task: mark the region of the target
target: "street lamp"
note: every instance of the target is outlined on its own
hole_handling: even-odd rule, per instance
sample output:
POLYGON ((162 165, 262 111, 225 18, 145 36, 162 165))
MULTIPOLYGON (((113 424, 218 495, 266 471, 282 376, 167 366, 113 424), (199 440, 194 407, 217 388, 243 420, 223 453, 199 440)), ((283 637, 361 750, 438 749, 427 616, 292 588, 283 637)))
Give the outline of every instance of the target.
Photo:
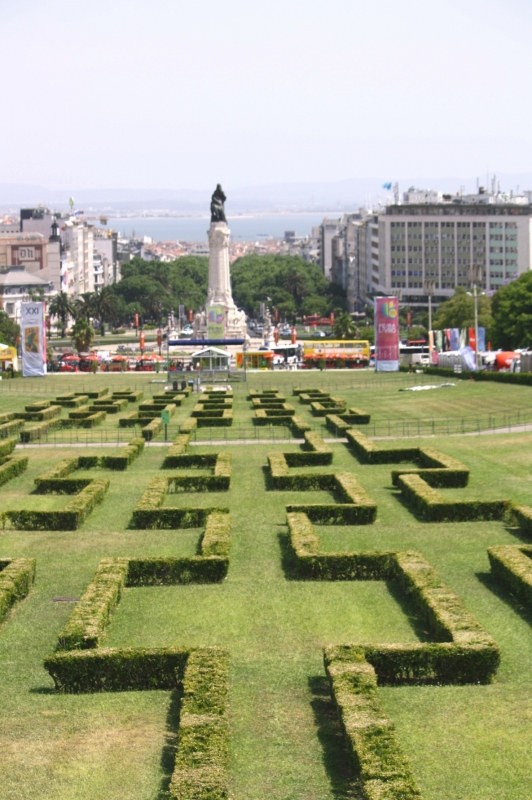
POLYGON ((431 338, 432 324, 432 297, 435 292, 435 287, 436 283, 434 279, 425 279, 424 284, 424 292, 428 299, 428 308, 429 320, 428 324, 429 338, 429 351, 430 361, 432 365, 433 338, 431 338))
POLYGON ((474 293, 468 292, 469 297, 472 294, 474 301, 474 320, 475 342, 475 360, 476 368, 479 369, 478 346, 478 300, 477 285, 482 282, 482 266, 478 264, 476 265, 471 265, 470 270, 470 279, 474 293))

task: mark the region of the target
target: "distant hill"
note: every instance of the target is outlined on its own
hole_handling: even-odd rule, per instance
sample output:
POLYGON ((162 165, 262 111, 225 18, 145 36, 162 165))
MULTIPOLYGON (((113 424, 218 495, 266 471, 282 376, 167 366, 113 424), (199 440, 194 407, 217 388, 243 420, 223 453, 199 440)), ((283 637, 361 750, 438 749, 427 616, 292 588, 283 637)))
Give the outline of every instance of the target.
MULTIPOLYGON (((215 176, 212 188, 200 190, 178 189, 83 189, 67 188, 63 190, 51 189, 38 185, 20 184, 0 184, 0 208, 6 210, 43 203, 59 210, 68 210, 68 197, 73 196, 78 209, 86 207, 99 212, 167 210, 172 213, 205 213, 208 208, 212 191, 219 176, 215 176)), ((382 188, 383 183, 393 182, 393 178, 388 176, 363 179, 351 178, 339 181, 284 183, 243 187, 233 187, 223 182, 231 213, 279 211, 312 211, 351 210, 391 198, 391 191, 382 188)), ((434 189, 454 193, 463 185, 467 193, 476 191, 477 178, 441 178, 406 177, 398 179, 400 194, 411 186, 434 189)), ((518 174, 501 174, 496 176, 503 190, 532 189, 532 173, 518 174)), ((481 185, 487 181, 485 176, 480 178, 481 185)))

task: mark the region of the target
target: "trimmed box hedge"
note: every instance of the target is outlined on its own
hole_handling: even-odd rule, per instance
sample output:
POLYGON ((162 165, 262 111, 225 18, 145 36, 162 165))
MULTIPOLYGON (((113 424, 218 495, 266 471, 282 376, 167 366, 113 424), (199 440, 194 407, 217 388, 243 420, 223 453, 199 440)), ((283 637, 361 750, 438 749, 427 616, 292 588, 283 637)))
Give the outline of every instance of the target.
POLYGON ((16 419, 14 419, 14 414, 6 414, 1 416, 2 418, 7 417, 12 417, 12 419, 4 421, 0 425, 0 439, 11 436, 12 434, 17 433, 24 427, 24 421, 16 419))
POLYGON ((212 467, 213 475, 194 475, 182 476, 176 475, 167 478, 168 484, 167 493, 184 492, 213 492, 226 491, 230 490, 231 472, 231 453, 226 453, 212 455, 182 455, 179 466, 183 468, 189 467, 212 467))
POLYGON ((73 393, 69 393, 57 396, 54 401, 54 404, 59 405, 65 408, 78 408, 84 405, 88 399, 88 395, 77 395, 73 393))
POLYGON ((198 426, 198 419, 190 417, 180 426, 180 434, 191 436, 198 426))
POLYGON ((181 458, 187 451, 191 436, 189 432, 188 434, 179 434, 174 440, 171 447, 168 450, 163 461, 162 468, 175 468, 181 466, 181 458))
POLYGON ((170 785, 170 797, 174 800, 224 800, 229 797, 229 729, 227 717, 228 678, 229 654, 220 647, 191 651, 188 659, 183 682, 183 697, 181 706, 175 766, 170 785))
MULTIPOLYGON (((19 530, 76 530, 89 515, 99 503, 103 502, 106 493, 109 487, 109 479, 102 479, 83 482, 87 484, 73 497, 62 510, 54 511, 40 511, 18 510, 0 512, 0 521, 3 528, 19 530)), ((45 478, 52 491, 59 491, 68 489, 68 485, 81 486, 82 480, 72 482, 68 479, 64 479, 62 488, 60 484, 62 479, 45 478)))
POLYGON ((144 395, 144 392, 139 390, 137 391, 127 390, 117 390, 113 391, 112 396, 112 400, 125 399, 130 403, 136 403, 143 399, 144 395))
POLYGON ((133 527, 141 529, 162 529, 199 527, 205 524, 209 514, 215 511, 228 512, 227 508, 182 508, 162 507, 172 477, 157 477, 152 479, 140 500, 133 511, 133 527))
POLYGON ((8 456, 6 457, 0 458, 0 485, 2 485, 21 474, 27 469, 28 461, 28 456, 8 456))
POLYGON ((162 428, 162 421, 160 417, 151 420, 148 424, 141 428, 141 432, 142 436, 146 441, 150 441, 158 435, 162 428))
POLYGON ((328 490, 333 492, 340 501, 334 504, 290 504, 286 506, 287 512, 302 512, 308 515, 311 521, 323 524, 346 524, 350 525, 361 524, 371 524, 376 520, 377 506, 375 502, 358 483, 357 479, 350 473, 325 474, 290 476, 290 478, 314 478, 312 485, 302 480, 288 488, 303 490, 328 490))
POLYGON ((13 605, 27 596, 34 581, 36 569, 36 560, 23 558, 9 559, 0 559, 0 620, 4 619, 13 605))
POLYGON ((397 474, 396 483, 407 505, 411 508, 413 512, 426 522, 459 522, 472 521, 499 520, 503 518, 510 504, 506 501, 500 500, 479 501, 474 500, 456 501, 445 501, 440 493, 418 474, 412 473, 397 474))
MULTIPOLYGON (((204 427, 231 427, 233 423, 233 411, 230 409, 224 409, 221 416, 212 416, 209 411, 209 416, 203 416, 195 418, 197 428, 204 427)), ((184 426, 182 426, 180 431, 184 432, 184 426)))
POLYGON ((391 553, 360 553, 342 554, 352 558, 355 570, 362 556, 367 563, 373 561, 373 571, 367 568, 363 579, 395 581, 401 590, 412 599, 433 641, 408 644, 371 644, 337 645, 326 648, 326 662, 338 659, 349 662, 358 662, 362 656, 374 667, 380 685, 397 685, 490 683, 496 673, 500 662, 500 652, 496 643, 464 605, 461 599, 441 581, 435 571, 420 553, 407 551, 391 553), (379 565, 383 570, 379 576, 379 565))
POLYGON ((317 417, 324 417, 328 414, 333 413, 341 413, 345 411, 346 404, 345 401, 340 398, 331 397, 331 398, 318 401, 314 401, 310 403, 311 413, 317 417))
POLYGON ((88 408, 92 413, 96 413, 100 411, 104 411, 110 414, 115 414, 123 412, 128 407, 128 403, 127 399, 120 399, 114 400, 111 399, 107 400, 94 400, 93 404, 88 408))
POLYGON ((515 504, 511 503, 509 507, 508 512, 508 523, 517 525, 524 536, 528 538, 532 538, 532 508, 522 504, 515 504))
POLYGON ((145 444, 144 438, 134 438, 122 449, 118 455, 108 455, 100 457, 99 464, 102 468, 120 471, 126 470, 128 466, 142 454, 145 444))
POLYGON ((3 458, 7 456, 11 455, 15 448, 18 441, 13 437, 12 438, 8 438, 1 442, 0 443, 0 458, 3 458))
POLYGON ((54 419, 61 414, 62 408, 60 405, 50 405, 49 401, 46 401, 47 405, 46 407, 39 408, 40 403, 33 406, 26 406, 26 410, 25 412, 15 412, 15 418, 31 422, 43 422, 54 419), (28 411, 27 409, 30 409, 35 407, 35 411, 28 411))
POLYGON ((341 415, 331 414, 326 414, 325 421, 326 419, 326 427, 330 430, 336 435, 340 432, 344 434, 348 430, 351 428, 351 423, 347 422, 343 419, 341 415))
POLYGON ((61 426, 61 423, 65 421, 57 418, 49 421, 40 423, 30 427, 25 428, 20 431, 20 439, 22 443, 26 443, 37 440, 46 435, 49 431, 61 426))
POLYGON ((112 615, 121 598, 124 587, 136 587, 219 582, 226 577, 229 563, 230 537, 230 517, 228 513, 214 512, 208 516, 201 542, 201 554, 193 557, 132 558, 124 557, 102 559, 94 577, 72 612, 59 636, 57 651, 99 648, 112 615))
POLYGON ((496 581, 504 586, 523 603, 529 608, 532 603, 532 547, 524 545, 491 546, 487 551, 492 573, 496 581))
POLYGON ((74 395, 77 396, 85 395, 91 399, 98 399, 103 397, 109 394, 109 387, 105 387, 100 389, 80 392, 75 392, 74 395))
POLYGON ((328 651, 325 656, 325 668, 353 767, 363 786, 365 800, 423 800, 409 763, 397 740, 393 724, 379 701, 375 669, 365 659, 363 651, 358 651, 347 661, 328 651))

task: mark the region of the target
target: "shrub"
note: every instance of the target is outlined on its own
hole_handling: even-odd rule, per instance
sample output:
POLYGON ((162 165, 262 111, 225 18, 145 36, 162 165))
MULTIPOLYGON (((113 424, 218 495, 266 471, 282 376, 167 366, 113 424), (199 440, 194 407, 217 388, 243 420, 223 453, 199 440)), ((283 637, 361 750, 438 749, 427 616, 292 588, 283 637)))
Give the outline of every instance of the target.
POLYGON ((507 545, 503 546, 496 546, 488 548, 488 556, 493 576, 500 583, 506 586, 509 591, 528 607, 532 602, 532 548, 528 546, 507 545))
POLYGON ((0 514, 0 518, 3 528, 12 528, 18 530, 76 530, 89 515, 98 503, 102 503, 109 486, 109 479, 90 481, 73 499, 69 501, 63 510, 55 511, 31 511, 21 510, 5 511, 0 514))
POLYGON ((229 761, 229 735, 226 711, 228 688, 228 653, 219 647, 192 651, 188 660, 183 683, 183 694, 175 766, 170 785, 170 796, 176 800, 223 800, 229 797, 228 765, 229 761))
POLYGON ((100 461, 102 468, 125 471, 131 463, 142 454, 145 444, 144 438, 134 438, 120 451, 119 455, 113 456, 102 456, 100 461))
POLYGON ((104 411, 110 414, 116 414, 124 411, 128 405, 127 399, 118 399, 114 400, 111 399, 107 400, 94 400, 93 405, 88 408, 93 413, 104 411))
MULTIPOLYGON (((233 411, 229 409, 224 409, 221 416, 210 416, 200 417, 195 419, 197 427, 228 427, 232 426, 233 420, 233 411)), ((184 432, 184 426, 181 427, 181 432, 184 432)))
POLYGON ((227 513, 227 509, 201 508, 182 508, 162 507, 167 490, 172 478, 162 477, 157 477, 152 479, 143 495, 133 511, 133 521, 134 527, 142 529, 175 528, 181 528, 199 527, 205 524, 209 514, 217 510, 227 513))
POLYGON ((109 394, 109 388, 105 387, 97 390, 86 391, 82 392, 74 392, 75 396, 85 395, 91 399, 98 399, 103 397, 109 394))
POLYGON ((1 442, 0 443, 0 458, 8 456, 13 452, 17 444, 17 440, 13 437, 14 438, 8 438, 1 442))
POLYGON ((180 434, 191 436, 198 426, 198 422, 196 418, 189 417, 180 427, 180 434))
POLYGON ((397 741, 392 722, 388 719, 378 697, 375 669, 366 661, 363 650, 353 652, 350 661, 335 658, 333 654, 326 654, 326 670, 335 704, 337 708, 353 767, 359 776, 364 788, 364 796, 369 800, 422 800, 409 764, 397 741))
POLYGON ((2 422, 0 425, 0 439, 11 436, 12 434, 17 433, 22 429, 25 423, 21 420, 15 419, 14 418, 14 414, 7 415, 1 415, 1 417, 7 417, 11 416, 13 419, 8 421, 2 422))
POLYGON ((351 427, 351 423, 345 421, 342 416, 333 414, 326 414, 326 425, 329 430, 331 430, 336 436, 339 432, 343 434, 351 427))
POLYGON ((154 419, 141 429, 141 433, 143 437, 146 441, 150 441, 159 433, 162 428, 162 422, 159 416, 159 418, 154 419))
POLYGON ((345 401, 339 398, 334 398, 332 397, 328 399, 323 399, 320 401, 314 401, 310 403, 312 415, 319 417, 324 417, 328 414, 333 413, 342 413, 345 409, 346 404, 345 401))
POLYGON ((181 458, 187 451, 191 436, 191 434, 179 434, 174 440, 172 445, 168 450, 162 465, 162 468, 175 468, 181 466, 181 458))
POLYGON ((78 408, 84 405, 88 399, 88 395, 75 395, 73 392, 68 394, 60 395, 55 398, 54 403, 55 405, 59 405, 66 408, 78 408))
POLYGON ((57 650, 87 649, 99 646, 101 639, 110 620, 111 615, 119 601, 126 582, 128 570, 128 558, 109 558, 101 560, 95 576, 88 586, 84 594, 72 612, 65 626, 59 635, 57 650))
POLYGON ((0 459, 0 485, 2 485, 21 474, 27 469, 28 461, 28 456, 19 457, 14 456, 0 459))
POLYGON ((216 492, 229 490, 231 477, 231 455, 227 453, 215 455, 181 456, 188 461, 188 466, 213 466, 213 475, 205 475, 174 476, 167 478, 167 491, 184 492, 216 492))
POLYGON ((60 426, 62 421, 58 419, 54 419, 49 421, 38 424, 20 431, 20 438, 22 443, 26 443, 40 439, 50 431, 60 426))
POLYGON ((418 474, 403 473, 398 475, 396 484, 406 502, 419 517, 428 522, 455 522, 493 520, 502 519, 508 506, 508 502, 500 500, 480 501, 445 501, 440 493, 433 488, 418 474))
MULTIPOLYGON (((39 410, 38 407, 35 411, 15 412, 15 418, 26 421, 37 422, 42 422, 56 418, 61 414, 62 408, 58 405, 51 406, 47 400, 48 405, 39 410)), ((32 408, 35 406, 27 406, 26 409, 32 408)), ((40 404, 36 404, 37 407, 40 404)))
POLYGON ((20 558, 18 559, 0 559, 0 620, 4 619, 12 606, 17 602, 27 596, 35 578, 36 564, 36 559, 30 559, 20 558))

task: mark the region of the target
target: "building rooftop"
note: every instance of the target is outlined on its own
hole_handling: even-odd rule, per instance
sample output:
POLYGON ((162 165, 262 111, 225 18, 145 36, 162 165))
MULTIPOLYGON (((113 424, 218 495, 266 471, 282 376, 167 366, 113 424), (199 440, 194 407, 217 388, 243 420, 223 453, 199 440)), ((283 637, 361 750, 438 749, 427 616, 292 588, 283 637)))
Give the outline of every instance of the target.
POLYGON ((0 286, 49 286, 54 283, 27 271, 24 267, 18 266, 8 267, 8 270, 0 273, 0 286))

